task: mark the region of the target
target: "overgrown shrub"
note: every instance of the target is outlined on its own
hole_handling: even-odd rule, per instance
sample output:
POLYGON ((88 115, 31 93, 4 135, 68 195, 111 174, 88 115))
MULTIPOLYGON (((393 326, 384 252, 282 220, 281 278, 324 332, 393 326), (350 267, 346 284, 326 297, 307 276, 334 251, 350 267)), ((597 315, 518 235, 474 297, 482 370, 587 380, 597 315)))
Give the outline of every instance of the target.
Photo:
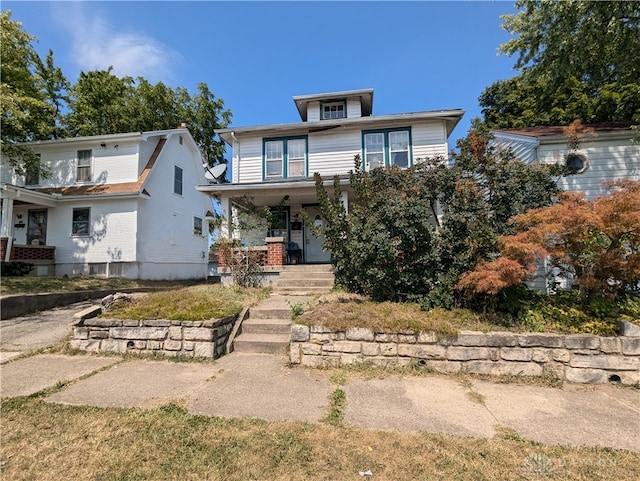
POLYGON ((488 259, 498 250, 497 237, 510 231, 509 217, 535 207, 549 205, 558 191, 554 176, 562 172, 558 167, 527 165, 517 160, 508 152, 497 151, 489 145, 487 132, 475 130, 457 144, 461 152, 452 154, 452 166, 443 158, 425 159, 404 170, 394 167, 372 169, 371 173, 363 171, 361 158, 356 156, 354 169, 350 174, 350 182, 355 194, 350 198, 348 214, 341 202, 339 179, 334 179, 333 196, 329 195, 320 176, 315 176, 318 199, 326 222, 316 233, 324 236, 324 246, 331 254, 336 270, 336 282, 349 291, 367 295, 376 300, 412 300, 428 306, 450 307, 467 305, 469 301, 457 287, 461 274, 475 267, 479 260, 488 259))
POLYGON ((20 277, 28 275, 31 271, 33 269, 34 265, 30 263, 21 262, 17 261, 7 261, 9 262, 2 261, 0 270, 2 276, 13 277, 20 277))

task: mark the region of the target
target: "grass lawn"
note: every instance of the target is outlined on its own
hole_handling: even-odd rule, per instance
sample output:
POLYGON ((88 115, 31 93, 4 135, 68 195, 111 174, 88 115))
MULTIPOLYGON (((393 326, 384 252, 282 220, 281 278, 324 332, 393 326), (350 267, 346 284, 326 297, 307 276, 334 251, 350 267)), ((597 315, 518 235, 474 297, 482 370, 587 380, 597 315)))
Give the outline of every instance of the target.
POLYGON ((109 480, 228 480, 356 480, 360 479, 401 480, 616 480, 620 481, 640 479, 640 454, 610 449, 557 447, 523 440, 507 429, 494 439, 458 437, 419 433, 383 432, 327 423, 271 422, 257 420, 212 418, 189 414, 181 407, 171 404, 152 410, 75 407, 45 403, 37 398, 16 398, 2 401, 0 464, 3 479, 20 480, 46 479, 109 480), (358 474, 370 470, 373 478, 364 478, 358 474))
POLYGON ((203 283, 206 281, 146 281, 121 278, 110 278, 110 279, 86 276, 70 277, 3 277, 0 286, 0 294, 4 295, 15 294, 57 292, 64 292, 88 290, 111 289, 118 289, 142 287, 150 287, 169 288, 182 287, 199 282, 203 283))

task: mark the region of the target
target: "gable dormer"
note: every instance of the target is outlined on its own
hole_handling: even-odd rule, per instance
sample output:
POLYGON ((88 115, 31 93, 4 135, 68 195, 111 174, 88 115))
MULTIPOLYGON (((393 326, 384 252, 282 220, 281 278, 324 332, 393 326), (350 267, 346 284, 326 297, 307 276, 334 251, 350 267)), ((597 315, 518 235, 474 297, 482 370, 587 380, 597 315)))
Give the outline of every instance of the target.
POLYGON ((333 120, 341 118, 354 118, 371 116, 372 112, 373 98, 373 89, 356 90, 307 95, 295 96, 293 98, 301 118, 302 122, 316 122, 324 120, 333 120))

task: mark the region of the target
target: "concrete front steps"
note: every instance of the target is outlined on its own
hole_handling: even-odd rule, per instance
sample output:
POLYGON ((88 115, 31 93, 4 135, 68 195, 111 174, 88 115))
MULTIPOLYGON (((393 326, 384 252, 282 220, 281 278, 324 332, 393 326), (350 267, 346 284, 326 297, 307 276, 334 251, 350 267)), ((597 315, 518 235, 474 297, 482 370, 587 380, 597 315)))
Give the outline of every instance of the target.
POLYGON ((288 265, 280 272, 278 281, 275 282, 273 288, 274 292, 292 295, 301 295, 320 294, 328 292, 334 287, 334 278, 333 269, 330 264, 307 264, 305 265, 288 265))
POLYGON ((249 318, 242 323, 241 334, 233 341, 234 351, 246 353, 261 353, 286 354, 290 340, 291 324, 291 308, 287 301, 286 296, 274 295, 249 310, 249 318))

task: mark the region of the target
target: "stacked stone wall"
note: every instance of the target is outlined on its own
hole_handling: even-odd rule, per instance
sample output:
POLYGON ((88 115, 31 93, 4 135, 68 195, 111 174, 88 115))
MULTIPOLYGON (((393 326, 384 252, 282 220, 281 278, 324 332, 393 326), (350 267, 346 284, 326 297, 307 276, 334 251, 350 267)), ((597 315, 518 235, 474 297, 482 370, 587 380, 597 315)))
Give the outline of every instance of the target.
POLYGON ((238 316, 231 316, 220 319, 200 321, 152 320, 141 321, 98 318, 82 319, 74 325, 74 338, 70 343, 72 348, 88 351, 102 351, 120 353, 150 354, 155 353, 171 356, 217 358, 226 353, 226 344, 238 316))
POLYGON ((439 372, 526 376, 553 376, 566 381, 577 383, 603 383, 613 381, 629 385, 640 384, 640 337, 603 337, 586 334, 561 335, 563 334, 461 331, 455 339, 438 339, 433 333, 425 332, 417 334, 412 332, 389 333, 360 328, 337 331, 322 327, 311 327, 293 324, 290 357, 291 363, 309 366, 340 365, 367 362, 383 366, 401 366, 417 363, 439 372))

